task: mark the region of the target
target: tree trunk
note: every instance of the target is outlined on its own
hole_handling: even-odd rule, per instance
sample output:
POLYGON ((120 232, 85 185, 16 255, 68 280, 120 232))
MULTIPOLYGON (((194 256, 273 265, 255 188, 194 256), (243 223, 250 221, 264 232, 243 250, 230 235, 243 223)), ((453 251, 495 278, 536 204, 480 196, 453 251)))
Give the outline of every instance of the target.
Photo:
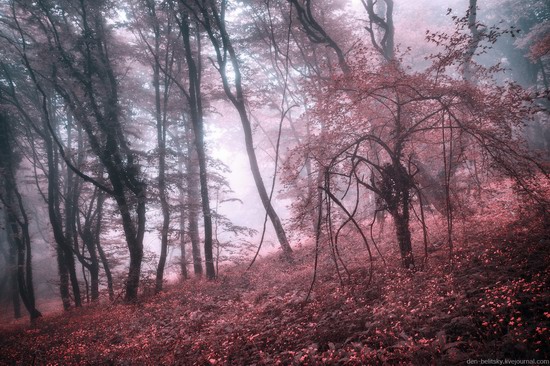
MULTIPOLYGON (((58 176, 58 167, 57 154, 55 154, 52 138, 47 131, 44 136, 47 155, 47 165, 48 169, 47 174, 48 183, 47 194, 47 201, 49 218, 57 248, 59 273, 60 277, 60 291, 65 310, 67 310, 67 302, 69 298, 68 292, 69 282, 72 284, 75 306, 81 306, 81 298, 76 273, 72 245, 68 242, 64 232, 59 204, 59 190, 60 188, 58 176)), ((48 126, 45 126, 44 130, 48 131, 48 126)))
MULTIPOLYGON (((31 322, 41 316, 40 312, 36 309, 32 271, 32 258, 28 219, 22 199, 17 187, 16 170, 18 163, 12 149, 13 133, 8 119, 0 114, 0 171, 2 171, 3 179, 0 183, 0 200, 5 208, 6 233, 10 244, 10 256, 15 268, 11 273, 15 276, 20 298, 30 315, 31 322)), ((16 315, 21 315, 19 301, 13 292, 14 311, 16 315)))
POLYGON ((188 213, 188 230, 192 248, 194 274, 200 277, 203 273, 202 258, 200 246, 200 240, 198 223, 200 202, 199 201, 200 194, 199 191, 199 182, 198 161, 195 145, 189 142, 188 147, 187 169, 188 195, 187 199, 188 213))
POLYGON ((250 166, 254 181, 262 203, 272 223, 284 255, 287 259, 291 259, 292 255, 292 251, 279 217, 274 209, 266 189, 261 175, 257 159, 255 152, 251 124, 246 108, 245 98, 241 81, 241 74, 238 59, 229 36, 225 27, 225 5, 224 1, 220 12, 212 1, 209 8, 205 7, 200 8, 204 19, 203 24, 216 51, 217 61, 219 66, 218 70, 222 80, 224 91, 227 96, 237 110, 239 114, 245 137, 245 144, 250 166), (234 89, 232 91, 227 73, 227 61, 231 62, 232 69, 234 74, 234 89), (219 29, 220 41, 214 31, 214 27, 219 29))
MULTIPOLYGON (((185 205, 186 198, 184 189, 180 182, 178 186, 179 194, 179 202, 180 206, 179 209, 180 213, 179 222, 179 233, 180 259, 180 264, 181 276, 183 280, 188 278, 187 262, 186 253, 186 235, 185 224, 186 222, 185 205)), ((177 150, 178 148, 178 162, 179 170, 182 176, 179 180, 183 183, 183 177, 184 159, 181 147, 178 142, 177 150)))
POLYGON ((286 258, 290 259, 292 255, 292 250, 289 243, 284 229, 278 215, 274 209, 264 184, 255 152, 251 125, 246 111, 246 107, 242 98, 240 102, 236 100, 235 106, 239 113, 245 137, 245 144, 251 170, 256 187, 262 203, 271 221, 277 236, 280 245, 286 258))
MULTIPOLYGON (((178 162, 179 177, 177 186, 179 197, 179 233, 180 263, 181 278, 187 280, 188 276, 186 250, 186 205, 187 199, 185 187, 183 185, 186 177, 189 184, 189 174, 186 176, 184 171, 186 165, 185 156, 182 149, 181 138, 175 139, 178 162)), ((189 161, 188 156, 186 161, 189 161)))
POLYGON ((86 222, 82 230, 81 237, 84 244, 88 252, 89 256, 89 264, 84 264, 90 273, 90 286, 91 300, 94 301, 98 300, 99 296, 99 263, 94 236, 90 227, 91 223, 90 222, 86 222))
POLYGON ((197 155, 199 170, 199 178, 204 225, 204 244, 206 275, 208 279, 215 279, 215 270, 213 258, 213 240, 212 219, 210 207, 207 169, 206 158, 206 153, 204 143, 204 127, 201 88, 201 50, 200 33, 195 37, 196 43, 196 50, 191 49, 191 37, 188 13, 182 12, 182 17, 179 24, 183 39, 185 55, 188 67, 189 85, 188 97, 190 116, 193 128, 194 136, 194 142, 197 155))
MULTIPOLYGON (((28 234, 28 222, 26 215, 22 214, 22 223, 18 220, 15 208, 15 204, 13 196, 19 194, 13 190, 15 186, 7 188, 7 195, 11 193, 12 197, 5 197, 7 211, 8 233, 11 237, 16 253, 16 275, 20 298, 30 315, 31 323, 42 314, 36 309, 33 284, 32 279, 32 258, 30 250, 30 244, 25 241, 31 237, 28 234)), ((24 208, 19 204, 19 210, 24 208)), ((13 181, 7 184, 12 186, 13 181)), ((8 180, 13 180, 8 177, 8 180)))
POLYGON ((107 286, 108 290, 109 298, 112 302, 114 299, 114 295, 113 280, 108 260, 104 251, 101 244, 101 237, 100 237, 102 226, 103 207, 105 196, 103 192, 99 191, 97 199, 97 212, 96 223, 94 229, 94 239, 105 274, 107 279, 107 286))
POLYGON ((118 172, 110 172, 109 176, 114 188, 114 197, 119 208, 122 219, 122 224, 125 234, 127 246, 129 251, 130 259, 126 287, 125 301, 130 303, 137 301, 141 271, 141 265, 143 257, 143 241, 145 218, 145 194, 144 187, 142 187, 141 195, 138 195, 137 200, 138 200, 136 209, 137 215, 135 222, 129 209, 129 205, 125 196, 124 191, 122 178, 118 172))
POLYGON ((188 279, 187 262, 186 254, 186 250, 185 221, 185 213, 183 209, 180 209, 179 231, 180 233, 179 243, 181 255, 180 253, 180 271, 182 279, 188 279))
POLYGON ((411 179, 406 170, 403 166, 398 158, 401 150, 398 145, 394 158, 392 164, 385 165, 382 170, 382 180, 380 190, 380 196, 384 201, 389 212, 394 220, 396 237, 400 250, 403 268, 410 269, 414 269, 414 259, 413 255, 409 222, 410 217, 409 212, 410 199, 411 179))
POLYGON ((68 270, 66 266, 66 262, 64 258, 65 253, 64 252, 59 245, 56 245, 57 263, 58 267, 59 283, 59 287, 60 295, 62 302, 64 310, 69 310, 71 307, 71 302, 69 286, 69 275, 68 270))
MULTIPOLYGON (((163 219, 161 230, 161 249, 156 276, 155 293, 162 292, 164 272, 166 262, 168 247, 168 235, 170 220, 170 212, 167 198, 165 173, 166 165, 166 121, 163 116, 161 104, 160 79, 160 69, 158 64, 154 65, 154 78, 153 82, 155 90, 155 97, 157 137, 157 142, 159 153, 159 165, 158 182, 159 196, 161 204, 161 208, 163 219)), ((158 56, 159 46, 158 32, 156 29, 156 40, 155 38, 156 53, 158 56)), ((167 91, 165 88, 164 98, 166 101, 167 95, 167 91)))
MULTIPOLYGON (((19 293, 17 275, 17 267, 16 254, 17 254, 14 242, 12 236, 8 234, 7 236, 7 240, 9 247, 9 259, 8 257, 9 274, 11 289, 12 300, 14 313, 14 318, 18 319, 22 317, 20 300, 19 293)), ((5 215, 6 228, 8 226, 7 214, 5 215)))
MULTIPOLYGON (((77 178, 72 170, 66 168, 66 176, 64 198, 65 211, 64 242, 63 246, 68 246, 62 249, 65 251, 65 259, 69 270, 70 280, 73 290, 75 301, 75 306, 78 307, 82 305, 79 285, 76 273, 76 267, 73 253, 79 250, 78 239, 76 231, 77 207, 79 192, 79 183, 77 178)), ((72 117, 68 113, 67 120, 67 149, 72 150, 72 134, 73 130, 72 123, 72 117)), ((54 198, 54 207, 60 220, 62 216, 58 201, 59 193, 56 193, 56 198, 54 198)), ((54 165, 49 165, 49 169, 54 169, 58 170, 59 162, 58 154, 54 151, 54 165)), ((54 184, 61 190, 58 177, 59 173, 56 171, 52 178, 55 179, 54 184)), ((54 147, 53 142, 48 136, 46 145, 53 150, 54 147)), ((52 110, 56 105, 52 103, 52 110)), ((55 117, 55 112, 51 114, 55 117)), ((47 132, 47 125, 45 129, 47 132)))
POLYGON ((409 219, 408 214, 403 214, 394 213, 392 216, 394 220, 395 228, 396 232, 396 236, 400 250, 402 262, 402 267, 408 269, 414 269, 415 265, 414 260, 412 249, 410 228, 409 225, 409 219))

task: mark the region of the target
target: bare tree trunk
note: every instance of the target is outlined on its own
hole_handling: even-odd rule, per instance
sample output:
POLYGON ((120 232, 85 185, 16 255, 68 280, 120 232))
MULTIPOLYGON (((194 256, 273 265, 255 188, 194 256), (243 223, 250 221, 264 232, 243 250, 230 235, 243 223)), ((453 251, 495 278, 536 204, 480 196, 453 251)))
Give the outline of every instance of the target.
POLYGON ((204 126, 201 87, 201 75, 202 71, 201 58, 201 44, 198 30, 195 37, 196 49, 192 49, 191 42, 191 32, 189 18, 187 12, 182 12, 179 24, 183 39, 185 55, 187 63, 188 69, 189 88, 188 95, 190 114, 194 135, 194 142, 198 159, 200 188, 203 217, 204 223, 204 251, 205 257, 206 275, 208 279, 214 279, 216 275, 213 258, 213 240, 212 217, 210 207, 205 145, 204 144, 204 126))
POLYGON ((397 146, 395 155, 392 159, 392 164, 385 165, 382 171, 382 182, 380 190, 380 196, 384 201, 389 212, 394 220, 396 237, 400 250, 403 268, 411 269, 415 268, 409 223, 410 217, 409 211, 410 207, 410 191, 412 183, 408 173, 399 160, 401 148, 397 146))
POLYGON ((87 268, 90 274, 90 286, 91 300, 94 301, 98 300, 99 296, 99 263, 94 235, 91 229, 92 222, 86 222, 82 230, 81 235, 82 240, 85 247, 88 252, 89 259, 89 263, 83 260, 82 263, 85 268, 87 268))
POLYGON ((400 250, 402 262, 402 267, 408 269, 414 269, 415 265, 414 260, 412 249, 411 236, 409 224, 409 218, 408 209, 409 208, 405 209, 406 213, 398 214, 400 213, 393 213, 392 216, 394 220, 395 228, 396 232, 396 236, 400 250))
POLYGON ((64 258, 65 252, 56 244, 56 249, 59 280, 59 287, 60 295, 62 302, 64 310, 69 310, 71 307, 71 301, 69 285, 69 277, 68 270, 66 266, 66 262, 64 258))
MULTIPOLYGON (((181 251, 180 258, 180 267, 181 275, 182 279, 187 279, 188 277, 187 263, 186 252, 186 247, 185 224, 185 212, 183 208, 180 210, 179 231, 180 235, 179 239, 180 253, 181 251)), ((179 201, 183 203, 183 200, 179 201)))
POLYGON ((181 184, 183 180, 184 158, 181 146, 178 141, 177 149, 178 157, 178 165, 179 171, 181 175, 180 180, 180 184, 178 184, 179 196, 179 209, 180 213, 179 220, 179 243, 181 255, 180 256, 180 264, 181 276, 183 280, 188 278, 187 262, 186 253, 186 228, 185 230, 186 217, 185 204, 186 200, 185 189, 181 184))
MULTIPOLYGON (((75 302, 75 306, 80 307, 82 303, 73 252, 75 253, 79 250, 78 245, 78 239, 76 231, 77 205, 79 194, 79 186, 78 177, 68 168, 66 172, 65 191, 63 195, 64 199, 64 212, 65 216, 64 233, 64 240, 61 248, 65 251, 66 264, 69 271, 70 281, 72 286, 75 302)), ((59 175, 59 160, 58 155, 54 150, 54 164, 48 165, 50 169, 56 170, 52 176, 57 187, 53 189, 61 190, 58 177, 59 175)), ((70 113, 67 117, 67 148, 71 151, 73 142, 72 137, 73 132, 72 119, 70 113)), ((59 199, 60 195, 57 191, 54 201, 54 207, 57 211, 56 215, 59 219, 61 224, 62 213, 59 207, 59 199)), ((55 120, 56 112, 55 107, 55 103, 51 103, 52 115, 51 120, 55 120)), ((48 148, 54 149, 53 142, 49 136, 46 144, 48 148)), ((47 125, 45 129, 47 134, 47 125)))
MULTIPOLYGON (((16 170, 18 163, 12 149, 13 130, 10 126, 10 121, 2 115, 0 115, 0 171, 2 171, 3 179, 0 183, 0 200, 5 208, 5 216, 8 241, 11 245, 10 255, 15 263, 15 269, 12 273, 16 278, 20 298, 30 315, 31 323, 42 314, 36 309, 33 279, 31 246, 29 230, 29 222, 22 199, 17 187, 16 170)), ((21 315, 19 307, 14 293, 14 310, 17 315, 21 315)))
MULTIPOLYGON (((11 293, 14 315, 15 318, 18 319, 22 317, 21 307, 19 294, 17 274, 17 260, 16 262, 17 254, 15 244, 11 235, 7 235, 7 240, 9 248, 8 267, 9 265, 9 276, 11 287, 11 293)), ((9 223, 7 219, 7 215, 5 215, 5 221, 7 228, 9 223)))
POLYGON ((105 198, 105 194, 98 190, 97 205, 97 214, 96 221, 94 229, 94 240, 98 250, 99 255, 107 280, 107 286, 108 290, 109 298, 112 302, 114 299, 114 295, 113 280, 108 260, 101 244, 101 237, 103 210, 103 206, 105 198))
POLYGON ((472 81, 473 72, 472 71, 472 59, 476 51, 481 40, 481 33, 478 28, 479 24, 477 22, 477 0, 469 0, 469 7, 467 12, 468 18, 468 27, 470 31, 471 37, 470 43, 468 48, 464 56, 463 70, 463 79, 468 82, 472 81))
POLYGON ((63 229, 59 198, 59 191, 60 187, 59 176, 59 168, 58 161, 51 136, 48 132, 48 126, 44 120, 44 131, 45 129, 44 139, 47 156, 47 165, 48 169, 47 174, 48 183, 47 196, 47 201, 49 218, 57 248, 60 279, 60 290, 65 309, 67 309, 66 305, 69 282, 72 284, 75 306, 81 306, 81 300, 80 291, 77 278, 71 241, 68 241, 63 229))
POLYGON ((99 241, 96 240, 96 242, 101 261, 107 280, 107 284, 109 296, 109 298, 112 302, 114 299, 114 295, 113 280, 108 260, 104 251, 99 241))
POLYGON ((200 246, 200 240, 198 223, 200 202, 199 183, 198 161, 195 145, 188 140, 188 152, 186 164, 188 191, 187 196, 188 218, 188 231, 192 248, 194 275, 201 276, 203 273, 202 258, 200 246))
MULTIPOLYGON (((163 95, 164 101, 164 114, 161 102, 160 77, 160 65, 156 62, 153 68, 153 82, 155 90, 155 115, 157 131, 157 144, 159 152, 159 163, 158 184, 159 196, 161 204, 161 208, 163 219, 161 230, 161 250, 156 274, 155 293, 162 291, 164 274, 168 248, 168 235, 170 220, 170 212, 167 198, 165 173, 166 167, 166 103, 168 96, 168 87, 166 77, 164 81, 165 87, 163 95)), ((160 42, 160 33, 157 23, 154 28, 155 34, 155 54, 159 56, 160 42)), ((154 4, 152 8, 154 12, 154 4)))

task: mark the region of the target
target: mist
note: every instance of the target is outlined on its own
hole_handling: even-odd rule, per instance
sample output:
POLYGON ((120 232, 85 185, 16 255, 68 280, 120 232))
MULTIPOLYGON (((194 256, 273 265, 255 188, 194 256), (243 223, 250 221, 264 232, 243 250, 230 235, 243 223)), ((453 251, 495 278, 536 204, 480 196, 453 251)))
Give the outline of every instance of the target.
MULTIPOLYGON (((485 253, 494 250, 493 242, 475 242, 481 237, 521 243, 538 254, 547 237, 550 141, 548 87, 550 10, 545 1, 485 1, 326 0, 224 1, 56 1, 50 2, 0 1, 0 229, 0 322, 21 325, 28 314, 34 326, 39 318, 93 305, 141 304, 162 299, 169 289, 186 290, 184 297, 228 283, 206 302, 243 301, 247 291, 256 291, 245 304, 279 301, 292 305, 315 302, 321 310, 334 295, 341 308, 380 300, 383 292, 399 296, 389 279, 415 278, 421 286, 450 278, 471 265, 487 270, 485 253), (315 280, 323 283, 316 296, 315 280)), ((409 329, 396 331, 401 343, 384 344, 384 352, 414 343, 415 352, 430 343, 428 356, 405 361, 446 363, 474 355, 475 344, 490 345, 486 314, 467 314, 440 333, 409 329), (486 338, 463 342, 460 326, 486 338)), ((393 322, 383 305, 372 305, 385 320, 338 330, 346 336, 323 333, 298 346, 314 365, 357 341, 358 362, 373 362, 373 331, 393 322)), ((530 328, 512 330, 535 348, 541 315, 526 315, 514 307, 505 322, 513 327, 528 317, 530 328)), ((490 277, 496 281, 538 278, 529 268, 517 267, 508 279, 490 277)), ((510 260, 507 250, 494 249, 497 260, 510 260)), ((520 349, 519 356, 541 356, 541 351, 520 349)), ((468 294, 484 283, 473 279, 468 294)), ((263 364, 286 359, 278 353, 263 364)), ((232 363, 215 351, 217 362, 232 363)), ((247 362, 254 358, 249 355, 237 360, 247 362)))

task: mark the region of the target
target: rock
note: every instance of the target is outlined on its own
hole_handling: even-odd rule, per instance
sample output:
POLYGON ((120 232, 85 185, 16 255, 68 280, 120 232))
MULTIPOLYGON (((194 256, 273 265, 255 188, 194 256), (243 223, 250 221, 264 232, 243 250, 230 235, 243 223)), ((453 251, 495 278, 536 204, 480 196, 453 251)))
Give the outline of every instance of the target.
POLYGON ((452 342, 447 344, 443 347, 443 351, 445 352, 453 348, 457 348, 461 345, 465 343, 461 341, 455 341, 457 342, 452 342))
POLYGON ((464 337, 476 333, 477 329, 471 319, 463 316, 459 316, 454 318, 450 320, 450 322, 443 327, 447 334, 452 337, 456 337, 460 336, 464 337))
POLYGON ((435 334, 435 342, 442 348, 446 345, 447 341, 447 336, 445 330, 441 330, 435 334))
POLYGON ((469 357, 466 353, 455 347, 454 347, 446 349, 443 359, 443 360, 451 364, 457 364, 462 363, 467 360, 469 359, 469 357))

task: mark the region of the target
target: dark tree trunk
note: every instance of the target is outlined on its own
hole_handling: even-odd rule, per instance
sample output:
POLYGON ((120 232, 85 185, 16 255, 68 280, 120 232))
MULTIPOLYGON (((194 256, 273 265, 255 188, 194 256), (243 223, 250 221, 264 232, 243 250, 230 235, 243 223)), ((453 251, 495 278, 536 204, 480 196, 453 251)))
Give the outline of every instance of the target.
MULTIPOLYGON (((146 4, 150 13, 154 35, 154 57, 156 61, 153 65, 153 84, 155 92, 155 116, 157 132, 157 142, 159 159, 158 187, 163 219, 160 232, 161 236, 161 250, 156 274, 155 293, 162 291, 164 274, 168 249, 168 237, 170 221, 170 212, 167 195, 165 171, 166 171, 166 134, 167 123, 166 118, 169 86, 170 79, 166 72, 163 80, 164 90, 161 96, 160 60, 161 32, 156 13, 156 7, 155 2, 147 2, 146 4)), ((167 63, 170 50, 166 49, 164 59, 167 63)), ((164 64, 165 72, 168 65, 164 64)))
POLYGON ((17 284, 19 291, 19 295, 25 307, 30 314, 31 322, 42 315, 35 307, 35 302, 32 273, 32 256, 30 250, 30 244, 26 241, 31 238, 28 232, 28 221, 25 214, 21 210, 23 209, 18 192, 15 191, 14 180, 7 176, 7 197, 4 198, 7 211, 8 235, 11 235, 11 239, 16 252, 16 272, 17 284), (17 204, 22 217, 20 219, 17 217, 15 205, 17 204), (18 204, 14 203, 13 195, 17 196, 18 204))
POLYGON ((290 259, 292 255, 292 250, 289 243, 284 229, 278 215, 274 209, 264 184, 259 167, 258 161, 255 153, 251 126, 243 99, 240 102, 237 100, 235 106, 239 113, 245 136, 245 143, 251 171, 253 176, 256 187, 262 203, 270 219, 276 233, 280 245, 286 258, 290 259))
POLYGON ((142 197, 138 197, 137 217, 138 228, 136 226, 129 209, 127 200, 124 193, 122 177, 113 171, 110 175, 111 181, 115 187, 114 192, 114 197, 120 210, 122 218, 122 223, 130 256, 130 260, 126 285, 125 302, 136 302, 138 294, 141 271, 141 265, 143 257, 143 241, 145 218, 145 194, 143 186, 142 197))
MULTIPOLYGON (((16 268, 11 272, 16 278, 19 295, 25 307, 30 315, 31 323, 42 314, 36 309, 32 271, 32 258, 30 237, 29 230, 29 222, 22 199, 17 187, 16 170, 18 163, 17 158, 12 149, 14 136, 9 121, 4 115, 0 115, 0 171, 2 171, 3 179, 0 183, 0 199, 6 209, 5 216, 8 241, 11 245, 10 254, 16 268)), ((17 301, 13 293, 14 307, 14 312, 21 314, 17 301)))
POLYGON ((86 223, 82 230, 81 237, 85 247, 88 252, 89 258, 89 265, 87 262, 85 266, 90 273, 90 286, 91 300, 94 301, 98 300, 99 296, 99 262, 96 248, 96 244, 94 236, 90 227, 91 223, 86 223))
MULTIPOLYGON (((181 139, 177 139, 176 143, 177 155, 178 159, 179 179, 178 187, 179 201, 179 245, 181 254, 180 257, 180 270, 182 279, 187 279, 188 277, 186 250, 186 230, 185 226, 186 222, 186 199, 187 201, 186 191, 182 183, 185 181, 184 166, 185 168, 185 158, 181 144, 181 139)), ((187 175, 188 179, 189 175, 187 175)))
MULTIPOLYGON (((59 172, 58 167, 57 155, 54 150, 52 138, 47 132, 45 135, 45 145, 47 156, 47 165, 48 169, 47 174, 48 185, 47 190, 47 201, 49 218, 56 244, 56 251, 58 255, 58 262, 60 281, 60 293, 65 309, 67 309, 67 301, 69 301, 68 289, 69 283, 72 284, 75 306, 81 306, 81 297, 77 279, 72 244, 71 246, 72 239, 68 241, 63 229, 59 198, 59 192, 60 186, 58 176, 59 172)), ((45 131, 49 130, 45 121, 45 131)))
MULTIPOLYGON (((76 177, 72 170, 68 169, 67 174, 67 197, 73 196, 66 208, 66 230, 68 238, 73 237, 74 245, 74 249, 78 259, 82 265, 83 275, 86 286, 86 293, 87 301, 91 300, 96 302, 99 298, 99 261, 97 253, 96 239, 93 231, 94 221, 100 214, 101 206, 99 208, 101 192, 96 188, 91 196, 89 200, 87 212, 81 215, 78 206, 82 188, 80 178, 76 177), (80 252, 78 236, 79 234, 83 244, 81 255, 80 252), (90 277, 90 283, 88 283, 85 270, 89 271, 90 277), (85 257, 85 249, 88 253, 88 257, 85 257), (83 217, 84 222, 80 223, 83 217), (94 211, 94 202, 96 206, 94 211), (69 194, 72 190, 73 194, 69 194)), ((80 169, 84 162, 84 148, 83 133, 79 129, 77 144, 77 165, 80 169)), ((68 113, 68 147, 71 148, 71 135, 72 117, 68 113)))
MULTIPOLYGON (((158 114, 157 119, 159 157, 159 169, 158 186, 163 218, 161 233, 161 251, 157 268, 155 292, 162 292, 164 271, 166 263, 168 244, 168 236, 170 220, 170 213, 166 190, 165 172, 166 140, 165 121, 158 114)), ((155 74, 157 75, 156 80, 156 89, 158 89, 158 68, 156 68, 155 74)), ((157 95, 157 108, 160 108, 160 99, 157 95)))
MULTIPOLYGON (((75 300, 75 305, 78 307, 82 305, 79 285, 76 270, 74 255, 79 250, 78 245, 78 239, 76 231, 77 208, 79 193, 79 180, 71 169, 66 169, 66 176, 64 197, 65 213, 64 234, 64 242, 67 248, 64 248, 65 252, 65 257, 69 271, 70 279, 75 300)), ((67 117, 67 133, 68 137, 67 146, 70 151, 73 143, 72 138, 73 133, 72 118, 70 114, 67 117)), ((58 153, 55 153, 55 169, 58 169, 59 163, 58 153)), ((47 146, 53 149, 54 145, 50 138, 48 138, 47 146)), ((56 206, 57 215, 60 219, 62 217, 61 210, 56 206)), ((53 202, 58 206, 59 193, 53 202)), ((58 174, 56 171, 55 178, 58 182, 58 174)), ((58 184, 58 189, 61 189, 58 184)))
POLYGON ((183 39, 185 55, 188 67, 189 85, 188 97, 190 116, 193 128, 194 136, 194 142, 198 159, 199 173, 199 178, 204 225, 204 251, 205 257, 206 275, 208 279, 214 279, 216 275, 213 258, 213 237, 212 219, 210 207, 207 167, 206 160, 206 153, 204 143, 204 127, 201 88, 201 51, 200 34, 197 32, 195 39, 196 43, 196 49, 191 49, 191 35, 189 19, 187 13, 183 12, 179 23, 183 39))
POLYGON ((188 152, 186 165, 188 189, 187 197, 188 217, 188 231, 191 243, 193 260, 194 274, 200 276, 203 274, 202 258, 200 246, 200 240, 198 223, 200 202, 199 178, 198 159, 195 146, 188 138, 188 152))
POLYGON ((69 310, 71 307, 71 301, 69 285, 69 275, 68 270, 66 266, 66 262, 64 258, 65 254, 61 247, 57 245, 56 248, 58 270, 59 280, 59 287, 60 295, 62 302, 64 310, 69 310))
POLYGON ((413 254, 412 251, 411 236, 409 224, 409 218, 408 214, 392 214, 394 221, 396 233, 396 236, 400 250, 403 268, 412 269, 415 267, 413 254))
MULTIPOLYGON (((34 291, 32 287, 30 289, 28 286, 28 280, 26 271, 26 267, 29 268, 25 265, 26 257, 30 259, 30 253, 27 252, 23 241, 18 238, 15 239, 17 250, 17 265, 18 269, 17 273, 20 296, 26 308, 30 315, 31 322, 38 318, 42 316, 35 306, 34 291)), ((19 235, 19 231, 13 231, 14 235, 19 235)))
MULTIPOLYGON (((411 236, 409 224, 410 217, 409 213, 411 181, 409 176, 406 170, 398 159, 394 158, 392 164, 384 165, 382 181, 380 192, 388 210, 394 220, 396 237, 400 250, 403 268, 414 269, 415 266, 411 240, 411 236)), ((396 156, 400 156, 398 147, 396 156)))
POLYGON ((99 255, 107 280, 107 286, 108 290, 109 298, 112 302, 114 299, 114 295, 113 280, 111 272, 109 263, 106 255, 101 244, 101 236, 100 236, 102 227, 103 207, 105 196, 103 192, 99 191, 97 199, 97 214, 96 221, 94 229, 94 240, 98 250, 99 255))
POLYGON ((99 241, 97 241, 97 245, 99 254, 100 255, 101 261, 107 280, 107 286, 108 290, 109 298, 112 302, 114 299, 114 295, 113 280, 108 260, 104 251, 99 241))
MULTIPOLYGON (((14 313, 14 317, 17 319, 22 317, 20 299, 19 294, 17 274, 17 253, 15 245, 12 236, 8 234, 7 236, 7 240, 9 247, 9 256, 8 260, 9 272, 9 276, 11 288, 11 294, 13 306, 14 313)), ((5 218, 6 225, 8 227, 7 214, 5 218)))

